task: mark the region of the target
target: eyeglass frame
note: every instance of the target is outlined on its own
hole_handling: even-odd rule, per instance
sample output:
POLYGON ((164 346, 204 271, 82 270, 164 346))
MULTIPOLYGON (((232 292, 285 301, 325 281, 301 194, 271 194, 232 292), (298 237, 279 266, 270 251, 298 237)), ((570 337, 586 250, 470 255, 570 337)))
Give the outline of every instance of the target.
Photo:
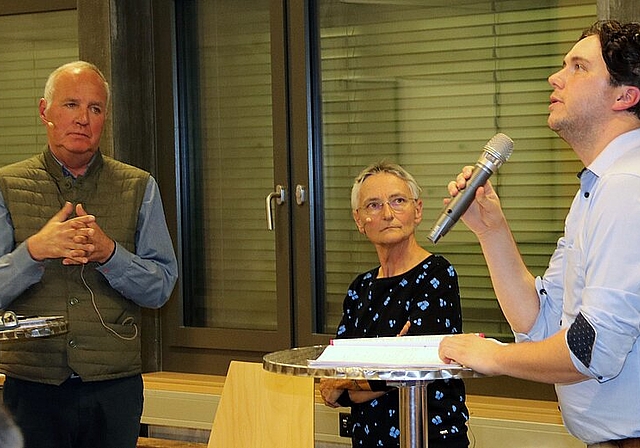
POLYGON ((374 200, 369 201, 361 207, 357 207, 356 211, 361 211, 366 214, 370 216, 377 216, 383 211, 385 204, 395 213, 403 213, 407 211, 409 206, 410 202, 416 202, 419 198, 410 198, 400 195, 398 195, 384 201, 374 200), (398 200, 407 201, 395 206, 394 207, 393 202, 398 200), (370 208, 373 204, 380 208, 370 208))

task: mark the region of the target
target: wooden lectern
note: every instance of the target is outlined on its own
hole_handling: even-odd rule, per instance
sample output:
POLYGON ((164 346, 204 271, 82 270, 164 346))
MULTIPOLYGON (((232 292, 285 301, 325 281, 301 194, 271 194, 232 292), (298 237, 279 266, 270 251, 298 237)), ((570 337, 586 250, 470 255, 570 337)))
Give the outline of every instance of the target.
POLYGON ((208 448, 236 448, 240 447, 263 448, 312 448, 314 444, 314 379, 310 377, 297 377, 273 373, 264 370, 261 364, 232 361, 229 368, 209 439, 208 448))

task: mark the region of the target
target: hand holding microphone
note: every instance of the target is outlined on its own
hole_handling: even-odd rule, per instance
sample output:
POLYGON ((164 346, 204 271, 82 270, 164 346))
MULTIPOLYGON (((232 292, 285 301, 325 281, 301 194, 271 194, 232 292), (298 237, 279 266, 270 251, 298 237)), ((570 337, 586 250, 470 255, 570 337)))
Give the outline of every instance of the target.
POLYGON ((474 200, 477 189, 485 184, 489 178, 502 164, 508 160, 513 150, 513 142, 509 137, 501 133, 497 133, 485 146, 481 156, 476 163, 470 178, 468 180, 464 189, 460 190, 458 194, 452 198, 444 208, 440 216, 428 234, 428 239, 435 243, 450 230, 466 211, 474 200))

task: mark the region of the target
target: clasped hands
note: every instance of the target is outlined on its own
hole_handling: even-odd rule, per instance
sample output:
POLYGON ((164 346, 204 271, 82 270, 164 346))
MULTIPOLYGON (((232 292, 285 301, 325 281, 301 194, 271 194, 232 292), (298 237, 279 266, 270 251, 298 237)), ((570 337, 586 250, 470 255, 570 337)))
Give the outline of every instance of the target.
POLYGON ((93 262, 103 263, 108 260, 115 249, 115 242, 107 236, 97 223, 95 216, 87 213, 81 203, 75 206, 75 217, 71 218, 74 208, 72 203, 66 202, 62 209, 51 218, 42 228, 39 232, 27 239, 27 247, 32 258, 39 261, 61 258, 64 265, 78 265, 93 262))
MULTIPOLYGON (((365 380, 360 381, 353 379, 338 379, 324 378, 320 380, 319 389, 325 405, 332 408, 340 407, 338 400, 345 390, 348 391, 350 400, 354 403, 362 403, 376 398, 385 394, 387 391, 371 391, 367 381, 365 380)), ((397 337, 405 336, 408 332, 412 323, 408 320, 403 327, 397 337)))
POLYGON ((354 403, 363 403, 384 395, 387 391, 371 391, 368 387, 366 380, 361 381, 353 379, 330 379, 324 378, 320 380, 319 389, 325 405, 332 408, 336 408, 342 406, 337 402, 346 389, 348 391, 350 400, 354 403))

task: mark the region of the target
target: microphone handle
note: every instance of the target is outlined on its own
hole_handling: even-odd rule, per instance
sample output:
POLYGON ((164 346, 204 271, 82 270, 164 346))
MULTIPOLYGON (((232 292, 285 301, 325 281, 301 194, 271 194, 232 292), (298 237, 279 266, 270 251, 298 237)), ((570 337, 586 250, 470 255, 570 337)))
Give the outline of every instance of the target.
POLYGON ((475 166, 471 176, 467 182, 466 187, 462 190, 449 202, 432 228, 427 236, 429 240, 435 243, 451 229, 466 211, 475 198, 475 194, 478 188, 484 185, 493 173, 493 171, 479 161, 475 166))

